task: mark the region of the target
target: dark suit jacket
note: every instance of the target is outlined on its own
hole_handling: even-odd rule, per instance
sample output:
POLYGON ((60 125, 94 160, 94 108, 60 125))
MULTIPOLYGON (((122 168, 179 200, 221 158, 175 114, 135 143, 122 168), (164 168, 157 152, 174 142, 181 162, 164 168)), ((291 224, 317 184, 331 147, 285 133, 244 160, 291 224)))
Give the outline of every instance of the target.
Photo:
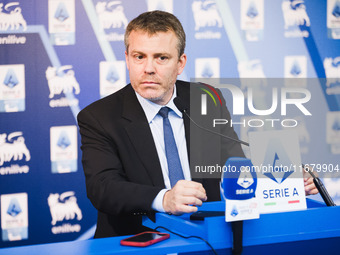
MULTIPOLYGON (((87 196, 98 211, 96 238, 113 236, 134 234, 146 230, 142 225, 142 215, 154 215, 151 205, 154 199, 161 189, 165 188, 160 164, 150 128, 143 110, 138 101, 131 85, 130 84, 119 91, 88 106, 79 113, 78 118, 82 144, 81 148, 83 152, 82 161, 86 180, 87 196)), ((209 201, 220 200, 219 180, 215 178, 199 178, 193 180, 201 182, 206 190, 209 201)), ((176 81, 177 95, 187 103, 190 99, 190 84, 182 81, 176 81)), ((239 144, 223 141, 229 154, 223 156, 224 160, 230 156, 244 156, 239 144)), ((184 115, 185 131, 188 149, 190 149, 190 127, 190 120, 184 115)), ((221 131, 225 134, 237 137, 231 128, 224 127, 221 131)), ((224 113, 218 112, 230 118, 229 113, 224 106, 224 113)), ((205 147, 210 151, 211 147, 205 147)))

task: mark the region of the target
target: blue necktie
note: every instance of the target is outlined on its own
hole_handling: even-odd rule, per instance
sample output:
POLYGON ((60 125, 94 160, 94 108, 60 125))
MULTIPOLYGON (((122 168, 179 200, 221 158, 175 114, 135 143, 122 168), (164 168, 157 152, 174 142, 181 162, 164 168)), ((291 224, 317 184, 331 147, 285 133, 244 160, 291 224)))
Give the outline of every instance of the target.
POLYGON ((171 187, 172 187, 176 184, 178 180, 184 179, 184 177, 178 151, 174 137, 173 131, 169 120, 168 117, 169 108, 167 107, 162 107, 159 112, 159 115, 163 117, 163 128, 164 136, 165 148, 168 166, 169 176, 171 187))

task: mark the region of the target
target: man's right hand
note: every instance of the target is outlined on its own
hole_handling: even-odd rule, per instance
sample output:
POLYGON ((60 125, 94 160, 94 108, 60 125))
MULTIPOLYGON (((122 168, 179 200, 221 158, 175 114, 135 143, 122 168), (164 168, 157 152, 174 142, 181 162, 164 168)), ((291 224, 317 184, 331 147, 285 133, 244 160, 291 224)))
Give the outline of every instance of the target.
POLYGON ((173 188, 165 193, 163 200, 163 207, 166 213, 170 213, 175 215, 179 215, 185 213, 190 213, 195 212, 198 210, 197 206, 201 206, 203 202, 207 200, 207 196, 205 190, 201 184, 197 182, 184 180, 179 180, 173 188))

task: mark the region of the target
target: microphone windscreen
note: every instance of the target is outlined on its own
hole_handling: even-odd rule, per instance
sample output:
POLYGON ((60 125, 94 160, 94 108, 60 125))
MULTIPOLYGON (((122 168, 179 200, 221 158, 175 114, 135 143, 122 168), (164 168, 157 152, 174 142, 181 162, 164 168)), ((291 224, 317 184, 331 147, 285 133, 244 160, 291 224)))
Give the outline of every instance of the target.
POLYGON ((221 182, 221 186, 222 198, 223 196, 227 199, 234 200, 242 200, 249 199, 255 196, 256 187, 257 185, 256 170, 253 165, 250 159, 238 157, 230 157, 226 162, 224 168, 221 182))
POLYGON ((174 103, 179 110, 180 111, 183 113, 183 112, 187 110, 187 106, 186 108, 185 103, 181 98, 177 97, 175 98, 174 99, 174 103))

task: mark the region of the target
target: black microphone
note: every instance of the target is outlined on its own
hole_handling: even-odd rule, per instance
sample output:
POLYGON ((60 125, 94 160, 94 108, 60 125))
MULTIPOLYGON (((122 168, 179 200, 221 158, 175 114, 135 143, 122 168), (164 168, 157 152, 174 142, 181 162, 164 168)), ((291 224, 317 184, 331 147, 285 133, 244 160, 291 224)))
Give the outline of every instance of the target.
POLYGON ((241 144, 245 145, 249 147, 249 143, 245 142, 241 140, 230 137, 216 132, 209 129, 203 127, 196 123, 190 116, 187 112, 188 107, 187 107, 182 99, 178 97, 177 96, 174 100, 174 103, 178 109, 180 111, 186 115, 190 120, 191 122, 201 129, 216 135, 221 136, 228 139, 241 144))
POLYGON ((333 201, 331 197, 324 186, 322 182, 309 168, 304 165, 302 165, 305 170, 312 176, 313 180, 314 183, 319 192, 322 197, 324 201, 327 206, 336 206, 336 205, 333 201))
MULTIPOLYGON (((233 241, 232 254, 237 255, 241 254, 243 249, 243 221, 235 221, 231 223, 232 227, 233 237, 233 241)), ((224 135, 198 125, 190 116, 187 111, 188 108, 185 103, 181 98, 177 97, 174 99, 174 103, 179 110, 189 118, 192 123, 193 123, 199 128, 206 131, 219 136, 222 137, 226 138, 235 142, 243 144, 249 147, 249 143, 224 135)))

